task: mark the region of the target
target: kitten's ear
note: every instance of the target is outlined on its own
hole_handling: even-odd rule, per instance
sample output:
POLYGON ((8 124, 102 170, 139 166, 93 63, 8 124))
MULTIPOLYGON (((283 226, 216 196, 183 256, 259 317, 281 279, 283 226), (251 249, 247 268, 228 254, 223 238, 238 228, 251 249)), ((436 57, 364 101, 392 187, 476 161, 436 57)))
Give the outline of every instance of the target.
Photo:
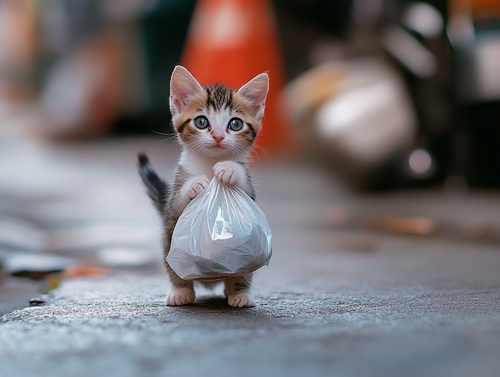
POLYGON ((251 104, 252 109, 252 115, 256 120, 260 121, 264 114, 265 101, 269 90, 269 76, 265 73, 261 73, 241 87, 238 91, 238 93, 248 100, 251 104))
POLYGON ((174 68, 171 78, 170 85, 170 110, 174 116, 182 112, 187 103, 188 98, 193 95, 202 91, 203 88, 188 70, 182 66, 179 65, 174 68))

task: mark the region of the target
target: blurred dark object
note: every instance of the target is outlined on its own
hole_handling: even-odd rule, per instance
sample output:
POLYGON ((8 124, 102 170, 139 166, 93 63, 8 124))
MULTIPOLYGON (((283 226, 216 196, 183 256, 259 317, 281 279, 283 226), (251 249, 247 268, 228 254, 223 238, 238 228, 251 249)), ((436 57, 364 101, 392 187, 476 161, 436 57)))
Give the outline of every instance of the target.
POLYGON ((500 136, 500 0, 480 0, 460 1, 456 0, 450 2, 450 17, 448 32, 450 42, 454 77, 453 84, 453 98, 456 108, 454 123, 457 130, 459 139, 455 150, 457 162, 461 167, 460 172, 466 176, 468 183, 474 186, 487 187, 500 187, 500 136))
POLYGON ((157 0, 155 7, 145 14, 141 22, 141 31, 145 57, 145 77, 147 85, 147 110, 141 114, 141 121, 138 125, 133 118, 126 119, 122 119, 119 128, 124 130, 144 132, 155 130, 159 132, 165 132, 169 131, 170 115, 168 100, 170 93, 170 76, 175 65, 179 64, 182 51, 196 0, 157 0))
POLYGON ((309 56, 311 48, 320 41, 326 38, 344 38, 351 25, 352 4, 354 0, 338 0, 334 1, 326 0, 305 1, 301 0, 274 0, 273 4, 277 15, 278 25, 281 36, 282 46, 285 56, 287 74, 289 79, 294 78, 311 67, 309 56))
POLYGON ((29 306, 39 306, 43 305, 49 300, 49 296, 46 294, 40 294, 40 295, 30 298, 29 302, 29 306))
MULTIPOLYGON (((403 73, 419 118, 419 134, 415 142, 415 148, 425 152, 433 165, 432 172, 408 183, 414 185, 419 183, 463 182, 467 185, 478 187, 500 187, 500 175, 496 173, 500 168, 500 152, 498 146, 500 142, 500 25, 500 0, 448 0, 410 1, 395 1, 394 18, 382 33, 382 43, 386 52, 392 57, 403 73)), ((410 151, 409 162, 414 152, 410 151)))
POLYGON ((500 187, 500 100, 492 101, 464 103, 459 114, 463 115, 462 119, 467 146, 466 162, 464 167, 467 180, 470 185, 481 187, 500 187))
POLYGON ((383 30, 381 36, 382 47, 402 74, 417 113, 419 127, 413 146, 407 153, 401 156, 401 161, 394 161, 392 176, 395 185, 412 186, 442 183, 450 173, 452 154, 452 140, 455 132, 450 121, 452 109, 450 85, 450 60, 446 35, 447 13, 447 0, 411 1, 407 0, 394 2, 393 15, 383 30))
POLYGON ((62 273, 67 266, 72 266, 76 264, 76 260, 68 257, 64 257, 56 255, 44 254, 22 253, 13 253, 2 259, 1 269, 6 273, 12 276, 19 277, 24 277, 35 280, 41 280, 52 274, 58 273, 62 273))

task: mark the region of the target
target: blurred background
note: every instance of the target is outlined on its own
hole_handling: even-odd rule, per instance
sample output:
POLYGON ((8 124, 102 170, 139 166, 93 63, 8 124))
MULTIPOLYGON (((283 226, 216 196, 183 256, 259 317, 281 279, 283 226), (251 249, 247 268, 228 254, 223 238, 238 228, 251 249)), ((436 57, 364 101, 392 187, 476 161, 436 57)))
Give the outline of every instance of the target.
MULTIPOLYGON (((274 101, 267 119, 270 124, 287 122, 282 131, 291 138, 281 145, 305 156, 329 162, 333 170, 359 189, 376 189, 444 182, 467 185, 496 187, 500 185, 498 135, 500 83, 500 2, 493 0, 445 0, 423 1, 397 0, 324 0, 258 1, 249 6, 240 1, 201 1, 195 18, 195 0, 43 0, 1 0, 0 6, 0 135, 24 135, 57 139, 99 137, 130 134, 170 133, 168 105, 169 76, 175 64, 184 63, 203 82, 222 81, 240 85, 251 75, 263 70, 271 71, 274 90, 286 106, 285 120, 275 121, 274 101), (224 22, 232 18, 239 26, 247 24, 249 36, 243 33, 238 42, 234 25, 226 25, 232 32, 224 34, 224 22)), ((262 138, 266 150, 279 149, 280 137, 269 133, 269 140, 262 138)))
MULTIPOLYGON (((257 162, 286 158, 318 167, 324 175, 339 180, 349 190, 360 192, 387 192, 426 186, 445 192, 481 188, 498 189, 500 181, 500 0, 277 0, 271 1, 199 0, 0 0, 0 215, 1 219, 0 244, 6 272, 29 275, 26 260, 8 261, 15 251, 47 250, 53 252, 94 246, 124 244, 128 249, 99 248, 101 261, 127 265, 145 263, 131 245, 143 245, 141 240, 158 238, 154 232, 139 226, 152 213, 135 175, 135 155, 140 149, 169 155, 159 166, 166 172, 173 170, 178 152, 176 144, 151 144, 172 136, 168 105, 170 75, 175 64, 184 64, 203 84, 218 81, 237 87, 262 71, 270 71, 272 89, 267 106, 263 133, 258 142, 257 162), (118 231, 109 224, 119 218, 123 223, 118 231), (139 196, 138 209, 126 203, 135 202, 139 196), (73 224, 86 224, 76 230, 73 224)), ((74 261, 57 259, 46 264, 48 272, 65 268, 74 261)), ((99 274, 101 270, 82 270, 76 273, 99 274)), ((481 235, 491 230, 480 228, 481 235)))
POLYGON ((0 134, 42 137, 56 140, 134 134, 169 133, 168 91, 170 73, 176 64, 183 63, 204 83, 221 80, 237 86, 262 70, 271 71, 274 94, 270 99, 267 123, 287 123, 261 142, 269 152, 283 147, 330 164, 333 173, 341 176, 356 188, 379 189, 441 183, 496 187, 500 184, 498 134, 500 86, 500 2, 495 0, 445 0, 423 1, 397 0, 325 0, 257 1, 252 6, 240 1, 200 1, 195 16, 195 0, 179 0, 1 0, 0 9, 0 134), (285 119, 275 120, 275 96, 286 105, 285 119), (239 38, 230 19, 243 29, 239 38), (282 141, 285 133, 290 140, 282 141))

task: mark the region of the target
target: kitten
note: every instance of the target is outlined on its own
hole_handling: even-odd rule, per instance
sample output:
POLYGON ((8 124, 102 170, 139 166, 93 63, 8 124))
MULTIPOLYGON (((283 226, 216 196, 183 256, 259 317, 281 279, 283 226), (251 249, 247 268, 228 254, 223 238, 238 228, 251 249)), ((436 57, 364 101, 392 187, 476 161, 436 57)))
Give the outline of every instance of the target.
MULTIPOLYGON (((162 217, 164 225, 164 234, 163 245, 165 259, 169 251, 173 231, 179 217, 188 203, 206 187, 213 176, 223 184, 237 186, 255 200, 255 194, 248 168, 246 164, 255 140, 261 128, 261 120, 264 114, 265 102, 269 87, 269 79, 266 73, 259 74, 236 91, 220 84, 202 87, 186 68, 177 65, 172 74, 170 84, 170 106, 173 126, 182 149, 173 184, 168 184, 158 177, 145 155, 139 155, 139 171, 149 195, 162 217)), ((243 276, 224 280, 225 286, 224 292, 230 306, 239 307, 251 307, 255 305, 249 291, 251 285, 252 273, 243 276)), ((177 306, 190 304, 195 301, 194 282, 181 279, 165 261, 165 265, 173 287, 167 298, 167 305, 177 306)))

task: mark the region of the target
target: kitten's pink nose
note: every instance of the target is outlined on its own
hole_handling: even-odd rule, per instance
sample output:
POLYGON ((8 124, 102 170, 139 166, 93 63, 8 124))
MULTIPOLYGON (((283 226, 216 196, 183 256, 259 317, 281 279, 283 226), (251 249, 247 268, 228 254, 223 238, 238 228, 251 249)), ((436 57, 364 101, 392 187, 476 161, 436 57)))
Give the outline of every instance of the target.
POLYGON ((224 139, 224 135, 214 135, 216 134, 212 135, 213 139, 218 143, 219 143, 224 139))

